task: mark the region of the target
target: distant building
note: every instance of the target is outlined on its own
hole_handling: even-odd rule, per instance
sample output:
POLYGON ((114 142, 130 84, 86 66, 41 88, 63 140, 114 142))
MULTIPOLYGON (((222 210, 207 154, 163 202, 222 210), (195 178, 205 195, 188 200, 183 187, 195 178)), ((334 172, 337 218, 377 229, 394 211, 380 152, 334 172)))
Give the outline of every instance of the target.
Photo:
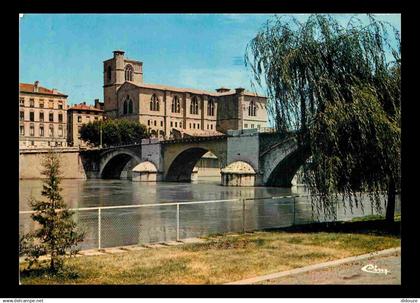
POLYGON ((146 125, 152 136, 167 139, 186 134, 196 136, 204 136, 213 132, 225 133, 230 129, 244 129, 248 128, 263 129, 267 127, 266 97, 257 95, 240 88, 233 90, 226 88, 220 88, 215 91, 207 91, 194 89, 180 88, 154 84, 147 84, 143 82, 143 62, 131 60, 124 57, 124 51, 114 51, 114 57, 103 62, 104 71, 104 114, 111 118, 124 118, 134 120, 146 125))
POLYGON ((103 119, 103 111, 101 108, 99 100, 95 100, 95 106, 86 105, 86 102, 79 104, 74 105, 67 110, 68 122, 68 146, 75 146, 86 147, 87 143, 80 139, 80 130, 83 124, 86 124, 90 122, 99 121, 103 119))
POLYGON ((49 89, 39 86, 39 81, 35 81, 34 84, 20 83, 19 86, 19 148, 43 148, 52 146, 56 147, 58 146, 65 147, 67 144, 67 95, 59 92, 55 89, 49 89))

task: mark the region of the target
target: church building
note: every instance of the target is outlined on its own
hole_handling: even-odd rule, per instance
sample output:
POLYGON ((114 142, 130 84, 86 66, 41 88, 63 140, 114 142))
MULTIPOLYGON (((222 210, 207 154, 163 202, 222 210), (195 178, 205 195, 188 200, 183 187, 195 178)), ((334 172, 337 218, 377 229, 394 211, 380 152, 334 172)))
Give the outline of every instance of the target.
POLYGON ((146 84, 143 80, 143 62, 132 60, 124 57, 125 51, 113 51, 114 57, 103 62, 104 71, 104 114, 111 118, 123 118, 135 120, 145 125, 153 136, 162 139, 169 139, 178 136, 210 136, 225 133, 229 130, 236 130, 253 128, 262 130, 267 127, 266 97, 249 92, 242 88, 237 88, 233 90, 226 88, 220 88, 213 91, 208 91, 196 89, 180 88, 157 84, 146 84))

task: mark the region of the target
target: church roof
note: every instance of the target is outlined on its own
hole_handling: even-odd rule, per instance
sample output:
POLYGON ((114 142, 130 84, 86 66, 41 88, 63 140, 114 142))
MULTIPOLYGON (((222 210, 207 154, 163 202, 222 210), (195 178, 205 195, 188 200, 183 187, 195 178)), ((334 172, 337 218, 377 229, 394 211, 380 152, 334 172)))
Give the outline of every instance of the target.
MULTIPOLYGON (((221 93, 214 91, 201 90, 197 89, 187 88, 182 88, 165 85, 155 84, 145 84, 147 83, 136 84, 129 82, 131 84, 141 88, 155 89, 172 91, 175 92, 184 92, 201 95, 204 95, 215 96, 213 97, 232 95, 236 93, 236 91, 234 90, 230 90, 226 92, 221 93)), ((261 97, 265 98, 265 96, 262 96, 252 92, 246 91, 244 91, 244 95, 251 96, 261 97)))

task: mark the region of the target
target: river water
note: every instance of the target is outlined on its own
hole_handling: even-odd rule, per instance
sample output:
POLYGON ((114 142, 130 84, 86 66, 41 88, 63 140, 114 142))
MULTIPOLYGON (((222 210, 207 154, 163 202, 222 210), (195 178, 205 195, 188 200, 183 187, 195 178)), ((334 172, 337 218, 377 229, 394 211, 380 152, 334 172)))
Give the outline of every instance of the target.
MULTIPOLYGON (((169 241, 185 238, 208 235, 209 234, 289 226, 295 224, 310 223, 313 219, 309 198, 281 198, 272 199, 272 197, 305 194, 304 187, 281 188, 269 187, 225 187, 220 185, 220 177, 207 177, 193 183, 157 182, 132 182, 128 180, 108 180, 96 179, 84 180, 66 179, 62 181, 62 196, 69 207, 74 208, 121 206, 144 204, 161 204, 162 206, 154 207, 102 209, 100 214, 97 209, 79 211, 75 212, 75 219, 86 233, 85 239, 80 247, 84 249, 89 248, 108 247, 169 241), (177 206, 168 204, 172 202, 184 202, 235 199, 246 197, 245 203, 228 201, 215 203, 191 204, 180 204, 179 209, 179 220, 177 225, 177 206)), ((41 199, 42 180, 19 180, 20 195, 19 204, 20 211, 30 210, 28 201, 30 197, 41 199)), ((376 213, 367 202, 366 209, 355 208, 351 211, 338 202, 337 207, 338 219, 343 220, 376 213)), ((20 214, 20 231, 25 233, 37 227, 28 214, 20 214)), ((400 211, 398 202, 396 211, 400 211)))

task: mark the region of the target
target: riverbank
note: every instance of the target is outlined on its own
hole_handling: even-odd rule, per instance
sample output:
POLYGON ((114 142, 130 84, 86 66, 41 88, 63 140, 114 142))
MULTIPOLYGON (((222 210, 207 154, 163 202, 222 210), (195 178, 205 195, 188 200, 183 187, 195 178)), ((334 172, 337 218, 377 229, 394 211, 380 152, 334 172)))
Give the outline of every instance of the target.
POLYGON ((268 231, 239 234, 216 235, 204 238, 205 242, 130 251, 119 254, 106 254, 98 256, 86 256, 67 260, 65 265, 78 275, 49 276, 39 270, 25 271, 25 264, 21 264, 21 284, 220 284, 324 262, 400 246, 399 221, 391 226, 385 226, 382 220, 362 222, 341 222, 333 224, 320 224, 268 231))

